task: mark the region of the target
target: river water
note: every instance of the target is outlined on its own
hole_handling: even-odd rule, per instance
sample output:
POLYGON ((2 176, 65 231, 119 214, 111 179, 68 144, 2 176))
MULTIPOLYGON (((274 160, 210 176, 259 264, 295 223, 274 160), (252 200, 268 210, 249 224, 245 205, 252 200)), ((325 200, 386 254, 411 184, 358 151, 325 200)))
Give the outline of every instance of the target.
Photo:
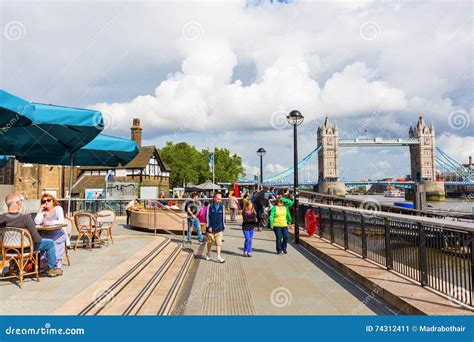
MULTIPOLYGON (((467 200, 460 198, 457 199, 453 198, 449 198, 442 202, 428 202, 433 208, 437 208, 445 210, 449 210, 463 212, 474 213, 474 200, 467 200)), ((395 198, 385 197, 382 195, 346 195, 346 198, 350 198, 360 200, 366 200, 371 199, 377 201, 382 204, 393 205, 394 202, 410 202, 405 200, 402 198, 395 198)))

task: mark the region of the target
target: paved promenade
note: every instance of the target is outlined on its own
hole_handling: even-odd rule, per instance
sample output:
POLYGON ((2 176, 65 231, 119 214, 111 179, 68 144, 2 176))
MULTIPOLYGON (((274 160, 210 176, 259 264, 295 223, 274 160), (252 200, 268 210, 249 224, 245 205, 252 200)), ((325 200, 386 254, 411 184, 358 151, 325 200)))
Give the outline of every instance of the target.
MULTIPOLYGON (((222 253, 227 262, 221 265, 214 261, 207 261, 202 257, 205 252, 205 246, 192 245, 198 255, 177 301, 174 311, 174 315, 391 315, 399 312, 340 273, 336 272, 325 263, 307 252, 300 246, 289 246, 287 255, 276 255, 273 231, 255 232, 253 258, 242 258, 243 235, 239 224, 228 224, 222 253)), ((215 261, 215 251, 212 256, 215 261)))
POLYGON ((25 280, 23 290, 8 281, 0 281, 0 315, 23 315, 27 314, 36 315, 52 314, 55 310, 93 283, 106 273, 126 260, 139 251, 153 239, 153 234, 148 232, 141 232, 125 228, 123 218, 119 218, 114 227, 113 234, 115 244, 100 249, 96 248, 91 252, 80 247, 75 251, 70 249, 69 254, 71 261, 71 266, 64 266, 64 276, 53 278, 41 277, 39 283, 29 278, 25 280))

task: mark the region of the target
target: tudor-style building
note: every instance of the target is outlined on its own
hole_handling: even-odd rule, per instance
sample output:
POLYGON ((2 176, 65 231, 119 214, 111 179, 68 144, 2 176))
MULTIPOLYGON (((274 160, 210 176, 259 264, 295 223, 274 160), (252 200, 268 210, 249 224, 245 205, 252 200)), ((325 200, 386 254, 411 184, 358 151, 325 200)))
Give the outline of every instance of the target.
POLYGON ((169 189, 170 171, 160 158, 158 149, 154 145, 148 146, 141 146, 142 134, 142 130, 139 118, 134 118, 131 130, 131 139, 135 141, 140 148, 140 152, 131 162, 124 166, 114 167, 79 167, 79 169, 76 180, 73 186, 72 194, 79 197, 84 198, 87 189, 101 189, 105 188, 105 180, 107 175, 111 176, 115 182, 130 182, 151 189, 158 195, 162 192, 168 195, 169 189))

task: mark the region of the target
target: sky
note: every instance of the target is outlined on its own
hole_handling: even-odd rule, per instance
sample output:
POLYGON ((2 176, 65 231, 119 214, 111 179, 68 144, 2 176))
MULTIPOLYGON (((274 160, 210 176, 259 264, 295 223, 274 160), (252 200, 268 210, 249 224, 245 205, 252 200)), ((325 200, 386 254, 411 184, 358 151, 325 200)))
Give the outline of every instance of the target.
MULTIPOLYGON (((264 176, 270 176, 292 166, 292 130, 284 117, 295 108, 306 117, 299 129, 299 154, 301 159, 316 147, 316 133, 326 114, 338 126, 340 138, 374 137, 407 138, 410 125, 415 125, 420 113, 436 128, 437 146, 459 161, 466 163, 469 155, 474 155, 474 4, 469 1, 387 1, 377 2, 269 1, 144 1, 131 3, 111 1, 63 1, 1 2, 0 88, 31 101, 99 109, 104 115, 107 134, 129 137, 132 118, 141 118, 145 144, 164 145, 166 141, 186 141, 198 148, 225 147, 242 156, 248 179, 258 172, 259 161, 255 150, 265 147, 264 176)), ((346 179, 402 177, 410 173, 408 148, 340 148, 340 174, 346 179)), ((317 178, 316 167, 306 169, 301 178, 317 178)))

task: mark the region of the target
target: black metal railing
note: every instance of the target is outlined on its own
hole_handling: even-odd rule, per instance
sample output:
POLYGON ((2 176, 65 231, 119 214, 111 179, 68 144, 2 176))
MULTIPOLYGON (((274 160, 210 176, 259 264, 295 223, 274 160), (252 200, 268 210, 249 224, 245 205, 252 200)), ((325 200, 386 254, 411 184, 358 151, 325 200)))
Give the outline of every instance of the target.
MULTIPOLYGON (((90 212, 97 212, 101 210, 112 210, 117 215, 121 216, 126 214, 126 208, 130 200, 99 199, 71 199, 71 215, 77 212, 83 211, 90 212)), ((175 204, 183 210, 185 202, 191 200, 188 198, 163 198, 161 199, 139 199, 144 208, 150 209, 161 208, 165 205, 175 204)), ((66 199, 58 199, 65 212, 67 212, 68 200, 66 199)), ((200 198, 199 201, 204 202, 213 200, 210 198, 200 198)), ((225 206, 227 203, 228 199, 224 197, 223 202, 225 206)))
POLYGON ((447 296, 456 301, 473 307, 474 261, 473 249, 474 239, 474 224, 467 222, 462 222, 382 212, 369 211, 352 208, 314 203, 301 203, 298 217, 301 227, 305 227, 305 215, 307 210, 313 210, 318 217, 319 223, 316 236, 338 245, 378 264, 418 282, 422 286, 427 286, 447 296))
MULTIPOLYGON (((473 215, 470 213, 453 210, 429 209, 419 210, 395 206, 388 204, 380 203, 375 199, 366 198, 362 199, 348 198, 339 196, 329 195, 321 193, 303 190, 301 190, 299 195, 301 200, 305 200, 314 203, 318 203, 332 205, 336 205, 364 209, 374 209, 385 212, 397 213, 401 214, 419 216, 454 219, 465 221, 473 221, 473 215)), ((469 196, 467 201, 471 201, 472 197, 469 196)))

